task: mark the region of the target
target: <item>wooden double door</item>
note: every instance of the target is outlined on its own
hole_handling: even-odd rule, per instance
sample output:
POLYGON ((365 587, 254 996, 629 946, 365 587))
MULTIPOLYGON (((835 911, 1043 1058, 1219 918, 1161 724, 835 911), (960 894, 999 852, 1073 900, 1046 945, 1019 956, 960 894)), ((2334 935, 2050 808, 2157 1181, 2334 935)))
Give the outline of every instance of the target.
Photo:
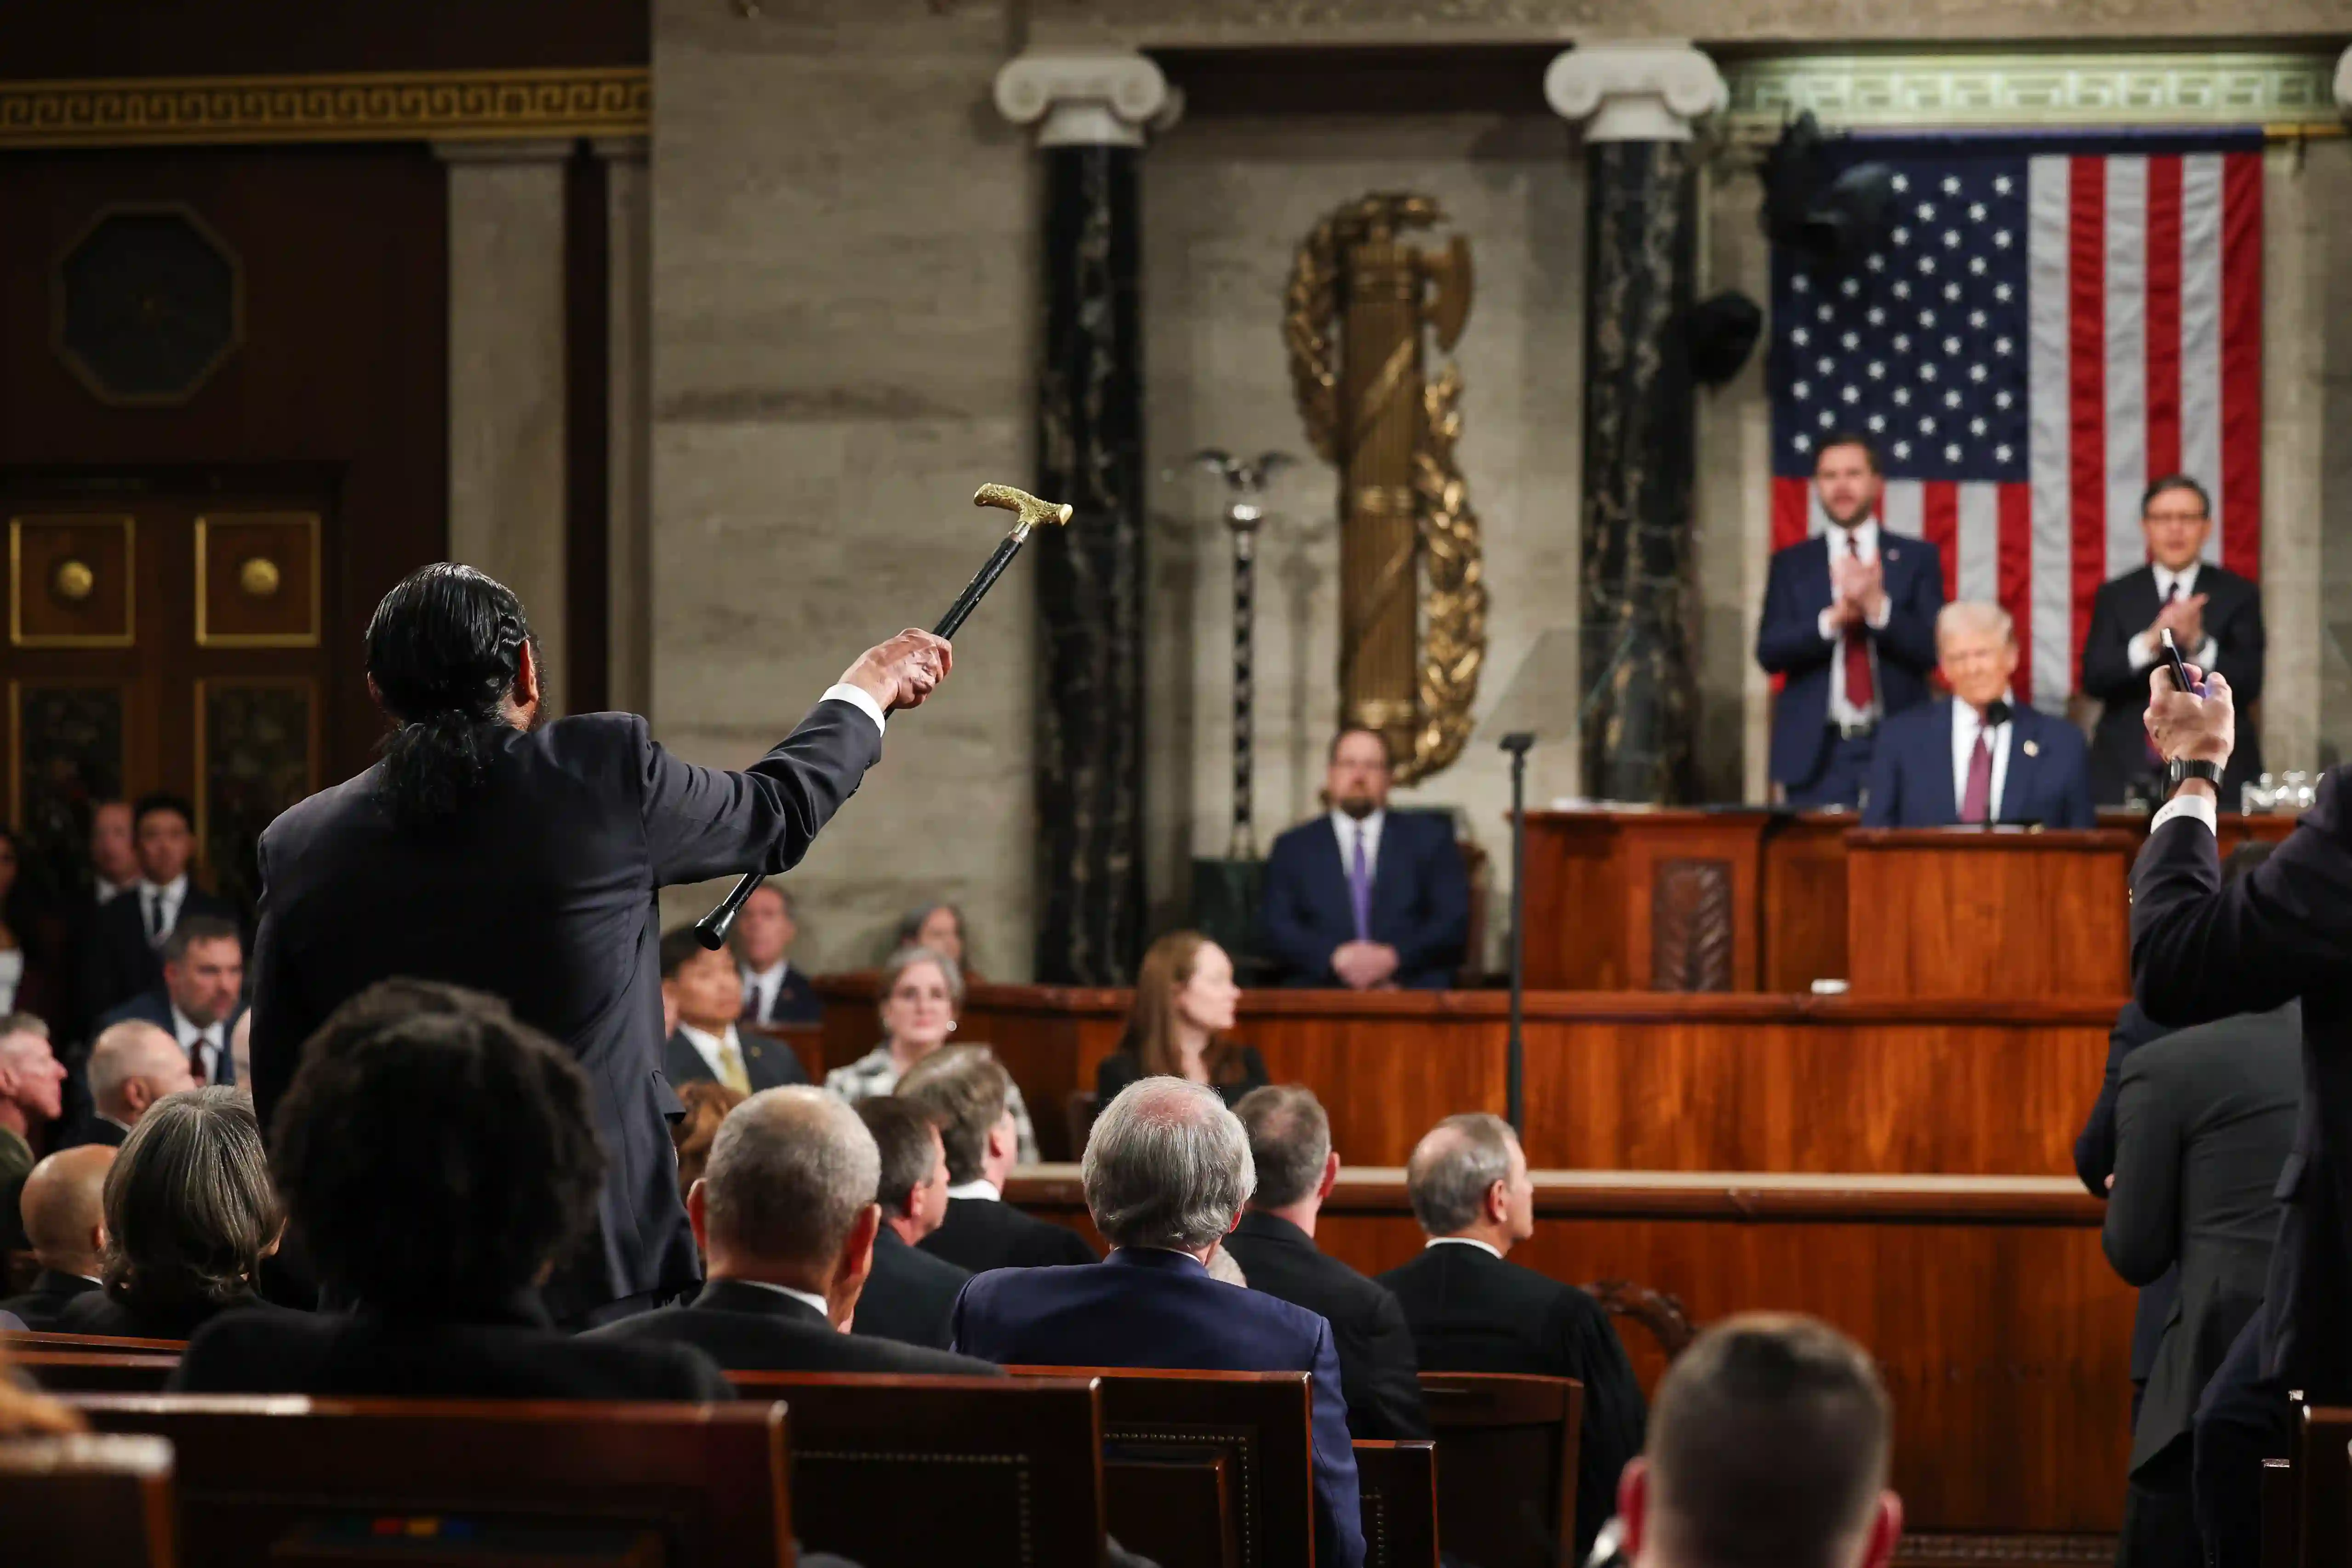
POLYGON ((334 696, 325 660, 350 639, 328 622, 336 606, 330 489, 276 480, 188 483, 86 477, 0 479, 9 541, 5 758, 8 819, 26 839, 26 873, 59 893, 88 873, 87 841, 94 804, 162 789, 187 798, 196 811, 197 879, 250 912, 259 889, 255 844, 273 816, 320 787, 334 696))

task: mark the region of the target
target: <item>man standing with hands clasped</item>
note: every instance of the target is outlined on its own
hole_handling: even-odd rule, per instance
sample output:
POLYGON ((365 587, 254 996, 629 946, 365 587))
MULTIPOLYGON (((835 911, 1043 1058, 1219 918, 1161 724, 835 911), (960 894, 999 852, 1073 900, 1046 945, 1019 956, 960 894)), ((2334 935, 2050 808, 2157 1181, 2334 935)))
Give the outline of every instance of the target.
POLYGON ((2252 1565, 2259 1559, 2261 1458, 2287 1455, 2292 1437, 2286 1393, 2298 1388, 2311 1405, 2343 1405, 2352 1393, 2352 808, 2345 768, 2330 771, 2294 831, 2264 863, 2224 884, 2216 839, 2221 778, 2236 747, 2235 698, 2227 677, 2189 666, 2193 692, 2179 693, 2161 663, 2150 674, 2144 727, 2164 760, 2168 802, 2158 811, 2134 873, 2133 955, 2139 1006, 2155 1021, 2179 1028, 2237 1013, 2264 1012, 2302 998, 2302 1104, 2294 1143, 2274 1190, 2284 1207, 2261 1307, 2207 1385, 2195 1421, 2192 1492, 2209 1563, 2252 1565))

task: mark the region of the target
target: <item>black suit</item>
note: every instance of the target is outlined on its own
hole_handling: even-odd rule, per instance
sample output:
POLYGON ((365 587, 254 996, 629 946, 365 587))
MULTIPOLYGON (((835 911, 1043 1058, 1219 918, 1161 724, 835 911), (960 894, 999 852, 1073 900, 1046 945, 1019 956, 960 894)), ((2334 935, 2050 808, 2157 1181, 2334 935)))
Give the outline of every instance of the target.
MULTIPOLYGON (((94 1034, 97 1019, 144 992, 162 992, 163 982, 161 941, 152 939, 145 925, 144 904, 137 885, 94 910, 79 934, 79 984, 76 998, 84 1035, 94 1034)), ((194 915, 239 923, 235 906, 194 885, 191 880, 173 921, 194 915)))
POLYGON ((746 1008, 744 1022, 758 1025, 822 1022, 823 1006, 808 977, 801 969, 787 963, 784 974, 762 1009, 749 970, 742 970, 746 1008))
MULTIPOLYGON (((159 983, 158 988, 132 998, 109 1010, 94 1022, 94 1034, 120 1022, 133 1020, 149 1022, 177 1040, 177 1027, 171 998, 159 983)), ((212 1073, 205 1081, 212 1084, 234 1085, 237 1082, 230 1044, 232 1032, 247 1009, 239 1003, 221 1023, 221 1032, 212 1073)), ((186 1047, 192 1071, 204 1067, 200 1045, 186 1047)))
POLYGON ((886 1223, 877 1233, 871 1272, 859 1297, 853 1322, 854 1333, 946 1351, 950 1336, 950 1318, 955 1301, 971 1271, 905 1242, 886 1223))
POLYGON ((700 1270, 679 1197, 668 1120, 681 1109, 662 1071, 658 887, 758 869, 778 873, 794 864, 880 755, 881 737, 870 716, 845 701, 825 701, 751 769, 735 774, 689 765, 664 751, 637 716, 602 714, 560 719, 532 733, 502 734, 491 752, 485 791, 453 824, 431 833, 398 828, 378 797, 382 765, 291 808, 267 829, 259 844, 264 889, 254 964, 253 1091, 265 1128, 292 1074, 301 1045, 336 1006, 377 979, 401 975, 454 982, 503 995, 520 1018, 566 1042, 587 1074, 607 1164, 593 1232, 546 1291, 551 1309, 566 1320, 617 1300, 691 1289, 700 1270))
MULTIPOLYGON (((738 1029, 738 1040, 751 1093, 775 1087, 807 1084, 808 1080, 796 1054, 788 1045, 738 1029)), ((706 1059, 681 1030, 669 1036, 664 1049, 663 1071, 672 1087, 689 1082, 718 1080, 706 1059)))
POLYGON ((999 1368, 986 1362, 890 1339, 839 1333, 816 1309, 760 1284, 722 1279, 710 1281, 690 1305, 632 1316, 591 1331, 582 1339, 640 1345, 691 1345, 730 1371, 759 1371, 1003 1375, 999 1368))
POLYGON ((1501 1373, 1571 1378, 1585 1387, 1576 1498, 1576 1562, 1587 1557, 1601 1527, 1614 1511, 1617 1483, 1623 1466, 1643 1449, 1645 1407, 1638 1383, 1605 1310, 1582 1291, 1469 1244, 1448 1242, 1428 1247, 1415 1259, 1378 1277, 1398 1298, 1414 1339, 1423 1371, 1501 1373))
MULTIPOLYGON (((2115 1104, 2123 1067, 2133 1051, 2171 1032, 2147 1019, 2136 1002, 2126 1002, 2112 1029, 2102 1086, 2074 1145, 2077 1173, 2090 1195, 2105 1202, 2108 1196, 2107 1181, 2115 1170, 2116 1138, 2115 1104)), ((2138 1291, 2130 1356, 2130 1378, 2133 1385, 2132 1418, 2136 1429, 2145 1386, 2152 1370, 2166 1323, 2178 1299, 2179 1279, 2177 1269, 2168 1268, 2138 1291)))
MULTIPOLYGON (((1096 1093, 1097 1107, 1107 1107, 1124 1089, 1144 1076, 1139 1058, 1123 1046, 1102 1059, 1097 1067, 1096 1093)), ((1238 1074, 1232 1082, 1213 1084, 1229 1108, 1252 1091, 1267 1085, 1271 1080, 1261 1057, 1252 1047, 1242 1046, 1235 1049, 1238 1074)))
POLYGON ((942 1227, 918 1244, 919 1249, 977 1274, 998 1268, 1090 1264, 1099 1260, 1085 1239, 1071 1229, 1036 1218, 1008 1204, 983 1198, 950 1197, 942 1227))
POLYGON ((108 1118, 93 1113, 71 1126, 60 1139, 58 1145, 59 1149, 89 1145, 100 1145, 120 1148, 128 1135, 128 1129, 108 1118))
POLYGON ((417 1398, 499 1398, 722 1402, 733 1399, 732 1388, 708 1357, 683 1346, 614 1344, 556 1333, 537 1302, 527 1296, 459 1317, 420 1319, 362 1310, 349 1314, 238 1314, 215 1321, 193 1338, 168 1387, 174 1393, 270 1394, 417 1398))
POLYGON ((78 1297, 97 1291, 100 1287, 96 1280, 45 1268, 35 1276, 28 1292, 0 1301, 0 1312, 11 1312, 22 1320, 27 1329, 36 1332, 58 1332, 58 1322, 68 1304, 78 1297))
POLYGON ((69 1300, 59 1312, 58 1332, 90 1336, 185 1340, 216 1318, 250 1314, 261 1321, 265 1328, 275 1329, 304 1315, 266 1303, 257 1295, 248 1293, 222 1304, 180 1303, 166 1308, 133 1300, 119 1300, 102 1291, 81 1293, 69 1300))
MULTIPOLYGON (((2121 804, 2129 782, 2147 779, 2158 770, 2148 761, 2143 716, 2147 705, 2149 665, 2132 668, 2129 643, 2147 631, 2163 607, 2152 565, 2108 580, 2097 591, 2080 664, 2082 690, 2104 705, 2092 742, 2091 778, 2094 799, 2099 804, 2121 804)), ((2247 711, 2262 695, 2266 642, 2257 584, 2208 562, 2199 567, 2190 592, 2206 596, 2202 624, 2216 644, 2215 665, 2228 681, 2242 718, 2236 753, 2231 758, 2221 791, 2225 809, 2234 809, 2239 783, 2262 772, 2259 739, 2247 711)), ((2184 659, 2196 651, 2182 648, 2184 659)))
POLYGON ((1339 1364, 1350 1436, 1359 1440, 1408 1440, 1432 1436, 1418 1385, 1414 1343, 1397 1298, 1388 1290, 1342 1262, 1321 1253, 1308 1233, 1288 1221, 1252 1208, 1223 1244, 1245 1275, 1249 1287, 1319 1314, 1330 1323, 1339 1364))

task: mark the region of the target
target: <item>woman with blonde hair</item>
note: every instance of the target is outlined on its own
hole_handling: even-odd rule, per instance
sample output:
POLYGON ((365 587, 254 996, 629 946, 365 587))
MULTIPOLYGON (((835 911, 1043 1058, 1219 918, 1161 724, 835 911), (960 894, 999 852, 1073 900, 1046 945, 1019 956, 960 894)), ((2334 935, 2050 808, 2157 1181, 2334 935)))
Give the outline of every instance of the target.
MULTIPOLYGON (((878 1008, 884 1038, 877 1046, 854 1062, 828 1072, 823 1087, 849 1103, 894 1093, 901 1077, 917 1063, 939 1050, 955 1031, 966 993, 963 977, 954 958, 928 946, 908 946, 894 951, 881 971, 878 1008)), ((1031 1120, 1016 1085, 1007 1105, 1016 1123, 1020 1164, 1034 1164, 1039 1155, 1031 1120)))
POLYGON ((1256 1051, 1228 1040, 1241 994, 1228 954, 1200 932, 1182 930, 1165 935, 1150 947, 1140 966, 1127 1028, 1118 1049, 1099 1064, 1097 1076, 1097 1104, 1107 1105, 1128 1085, 1145 1076, 1174 1076, 1216 1088, 1229 1106, 1270 1080, 1256 1051))

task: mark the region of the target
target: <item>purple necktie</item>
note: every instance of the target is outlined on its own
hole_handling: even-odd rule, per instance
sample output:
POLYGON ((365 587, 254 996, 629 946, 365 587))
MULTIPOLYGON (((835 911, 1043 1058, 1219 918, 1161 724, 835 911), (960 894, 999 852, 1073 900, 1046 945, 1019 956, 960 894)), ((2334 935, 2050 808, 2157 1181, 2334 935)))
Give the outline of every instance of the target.
POLYGON ((1366 830, 1362 822, 1353 825, 1354 844, 1349 876, 1350 898, 1357 940, 1370 941, 1370 877, 1366 853, 1366 830))
POLYGON ((1986 736, 1981 727, 1969 759, 1965 792, 1960 810, 1960 820, 1965 823, 1983 823, 1990 818, 1992 773, 1992 758, 1986 736))

